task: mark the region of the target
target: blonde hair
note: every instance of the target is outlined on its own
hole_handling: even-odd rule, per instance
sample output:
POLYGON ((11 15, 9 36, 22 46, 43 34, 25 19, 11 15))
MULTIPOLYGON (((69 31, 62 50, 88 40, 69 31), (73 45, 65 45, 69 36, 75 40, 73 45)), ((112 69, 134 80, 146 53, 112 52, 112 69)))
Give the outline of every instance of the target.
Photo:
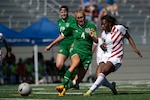
POLYGON ((79 12, 80 13, 85 17, 85 12, 82 10, 77 10, 77 12, 76 10, 74 14, 76 18, 76 16, 79 12))

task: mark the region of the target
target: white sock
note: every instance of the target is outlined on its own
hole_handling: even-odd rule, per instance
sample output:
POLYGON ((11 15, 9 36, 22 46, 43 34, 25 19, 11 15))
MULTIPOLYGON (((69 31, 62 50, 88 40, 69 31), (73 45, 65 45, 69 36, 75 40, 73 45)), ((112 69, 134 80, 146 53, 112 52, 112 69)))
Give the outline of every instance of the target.
POLYGON ((88 91, 90 92, 94 92, 97 88, 103 84, 103 82, 105 75, 103 73, 99 73, 97 78, 93 85, 92 85, 88 91))
POLYGON ((103 85, 111 89, 113 88, 111 83, 105 78, 107 77, 104 77, 103 85))

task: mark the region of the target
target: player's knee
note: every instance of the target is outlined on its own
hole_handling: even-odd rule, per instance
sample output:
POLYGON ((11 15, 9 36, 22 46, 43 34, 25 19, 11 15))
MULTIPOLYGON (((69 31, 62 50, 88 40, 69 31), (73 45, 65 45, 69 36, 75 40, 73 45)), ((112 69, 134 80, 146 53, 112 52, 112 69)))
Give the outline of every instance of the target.
POLYGON ((62 69, 63 65, 64 64, 58 63, 56 63, 56 67, 59 69, 62 69))

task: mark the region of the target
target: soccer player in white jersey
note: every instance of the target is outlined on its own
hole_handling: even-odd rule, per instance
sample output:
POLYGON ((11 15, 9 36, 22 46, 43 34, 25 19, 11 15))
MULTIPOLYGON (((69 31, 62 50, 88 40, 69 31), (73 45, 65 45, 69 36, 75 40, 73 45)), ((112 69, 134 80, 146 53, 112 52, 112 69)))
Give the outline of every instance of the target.
MULTIPOLYGON (((105 54, 105 49, 104 52, 100 46, 104 41, 105 43, 105 40, 102 40, 102 37, 98 37, 98 43, 95 43, 94 41, 93 50, 92 48, 93 54, 96 49, 96 56, 97 66, 98 66, 96 70, 96 74, 95 72, 96 77, 96 79, 99 73, 99 68, 101 65, 102 67, 105 61, 106 63, 107 59, 107 55, 103 55, 105 54)), ((107 79, 104 79, 104 81, 102 85, 107 87, 111 89, 114 95, 118 94, 117 93, 117 91, 115 87, 116 87, 116 83, 114 82, 111 83, 111 85, 108 81, 107 83, 107 79)), ((103 32, 101 34, 104 32, 106 31, 101 31, 103 32)))
POLYGON ((110 74, 110 73, 115 71, 121 66, 122 62, 123 55, 124 53, 123 49, 124 41, 123 43, 124 38, 127 38, 130 44, 133 49, 133 51, 139 55, 141 58, 142 56, 142 55, 138 49, 137 49, 135 44, 132 38, 129 34, 127 30, 129 29, 123 25, 120 25, 116 23, 117 21, 115 18, 108 15, 101 17, 101 25, 103 30, 105 30, 102 34, 102 38, 103 42, 100 47, 101 47, 104 52, 102 59, 102 64, 99 65, 96 72, 99 74, 97 74, 97 78, 96 80, 90 88, 84 95, 85 96, 89 96, 100 86, 105 84, 107 86, 112 90, 114 94, 118 94, 117 93, 115 90, 115 89, 114 85, 109 82, 106 78, 106 76, 110 74), (103 59, 104 58, 106 59, 103 59))

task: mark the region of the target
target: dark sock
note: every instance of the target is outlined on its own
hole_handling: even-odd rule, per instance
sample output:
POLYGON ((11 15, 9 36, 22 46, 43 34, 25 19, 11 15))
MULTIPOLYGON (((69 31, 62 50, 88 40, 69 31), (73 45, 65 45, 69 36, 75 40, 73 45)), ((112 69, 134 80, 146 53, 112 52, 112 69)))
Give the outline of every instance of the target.
POLYGON ((67 85, 69 81, 72 74, 71 72, 67 70, 64 76, 62 83, 63 85, 67 85))
POLYGON ((66 70, 67 69, 63 68, 59 70, 58 69, 58 73, 60 76, 64 76, 64 75, 66 71, 66 70))
POLYGON ((70 80, 69 79, 68 84, 65 85, 65 88, 68 89, 72 88, 73 86, 72 80, 70 80))

